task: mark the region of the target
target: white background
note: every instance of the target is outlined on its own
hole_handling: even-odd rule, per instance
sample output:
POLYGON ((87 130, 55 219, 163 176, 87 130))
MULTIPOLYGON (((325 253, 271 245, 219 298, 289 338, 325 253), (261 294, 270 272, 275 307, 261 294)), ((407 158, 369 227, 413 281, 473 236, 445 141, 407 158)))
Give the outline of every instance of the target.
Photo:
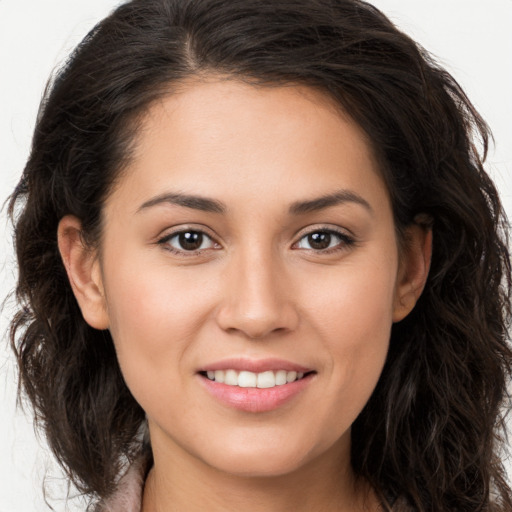
MULTIPOLYGON (((512 0, 374 0, 374 4, 385 12, 396 24, 426 47, 452 72, 494 131, 497 147, 490 152, 487 167, 501 191, 508 215, 512 216, 512 0)), ((38 104, 46 81, 50 73, 98 20, 106 15, 119 2, 112 0, 0 0, 0 204, 15 186, 27 157, 38 104)), ((26 418, 15 406, 16 381, 13 361, 7 349, 7 327, 12 308, 7 305, 0 318, 0 512, 36 512, 50 510, 44 503, 41 486, 44 477, 50 481, 53 496, 63 498, 65 491, 64 481, 42 441, 36 441, 29 413, 26 418)), ((0 301, 13 288, 15 270, 10 242, 10 229, 3 210, 0 214, 0 301)), ((57 499, 50 501, 56 511, 66 510, 65 501, 57 499)), ((70 510, 83 510, 83 505, 70 506, 70 510)))

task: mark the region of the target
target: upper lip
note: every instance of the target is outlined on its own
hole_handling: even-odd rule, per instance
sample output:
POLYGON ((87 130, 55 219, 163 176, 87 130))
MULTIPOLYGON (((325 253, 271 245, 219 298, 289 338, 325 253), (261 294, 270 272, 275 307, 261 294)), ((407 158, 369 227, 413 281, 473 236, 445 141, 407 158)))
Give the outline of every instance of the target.
POLYGON ((312 369, 290 361, 274 358, 259 359, 237 358, 229 358, 207 364, 198 371, 202 372, 232 369, 238 371, 249 371, 255 373, 259 373, 267 371, 276 371, 280 370, 293 371, 305 373, 312 371, 312 369))

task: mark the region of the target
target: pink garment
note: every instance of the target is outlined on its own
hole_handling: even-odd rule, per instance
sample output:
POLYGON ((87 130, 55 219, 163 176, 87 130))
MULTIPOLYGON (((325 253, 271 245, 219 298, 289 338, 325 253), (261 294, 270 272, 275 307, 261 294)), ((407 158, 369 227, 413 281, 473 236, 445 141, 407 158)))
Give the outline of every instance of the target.
MULTIPOLYGON (((119 482, 116 490, 113 495, 98 505, 94 512, 141 512, 142 508, 142 501, 145 479, 149 469, 150 461, 149 457, 142 456, 134 462, 119 482)), ((389 502, 393 511, 400 512, 412 512, 405 499, 394 500, 390 498, 389 502)), ((382 511, 386 508, 382 506, 382 511)))
POLYGON ((117 488, 114 494, 97 506, 95 512, 141 512, 142 506, 142 500, 145 478, 147 471, 148 461, 142 457, 131 465, 127 472, 120 480, 117 488))

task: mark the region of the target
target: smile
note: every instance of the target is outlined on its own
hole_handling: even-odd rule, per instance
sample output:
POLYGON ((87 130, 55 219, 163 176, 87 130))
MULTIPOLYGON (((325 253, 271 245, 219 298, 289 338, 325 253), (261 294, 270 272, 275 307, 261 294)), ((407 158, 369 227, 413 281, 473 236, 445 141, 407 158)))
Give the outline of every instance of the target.
POLYGON ((317 375, 317 371, 282 359, 268 359, 255 361, 236 358, 213 363, 201 369, 197 374, 200 378, 200 383, 210 396, 228 408, 251 413, 258 413, 269 412, 283 406, 305 391, 311 385, 317 375))
POLYGON ((224 384, 230 386, 237 386, 243 388, 272 388, 276 386, 280 386, 297 381, 304 377, 304 372, 282 370, 272 371, 266 371, 258 373, 247 371, 238 371, 234 369, 207 371, 206 375, 209 380, 224 384))

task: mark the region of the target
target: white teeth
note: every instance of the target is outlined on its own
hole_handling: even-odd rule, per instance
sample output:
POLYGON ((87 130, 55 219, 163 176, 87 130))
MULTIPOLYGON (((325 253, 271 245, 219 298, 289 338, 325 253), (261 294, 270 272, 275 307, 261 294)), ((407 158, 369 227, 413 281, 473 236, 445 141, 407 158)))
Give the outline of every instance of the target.
POLYGON ((295 381, 297 377, 297 372, 293 371, 289 371, 291 372, 287 372, 287 383, 295 381))
POLYGON ((246 371, 242 371, 238 372, 233 369, 224 370, 207 371, 207 375, 208 379, 212 380, 232 386, 236 386, 248 388, 270 388, 290 383, 303 378, 305 373, 301 372, 281 370, 275 371, 268 371, 257 373, 246 371))
POLYGON ((257 376, 255 373, 247 371, 241 371, 238 376, 238 386, 241 387, 256 387, 257 381, 257 376))
POLYGON ((270 388, 275 386, 276 385, 276 381, 275 377, 274 372, 271 371, 268 371, 257 374, 257 387, 260 388, 270 388))
POLYGON ((284 370, 280 370, 276 372, 275 377, 275 384, 278 385, 283 385, 287 383, 287 372, 284 370))
POLYGON ((236 386, 238 383, 238 376, 236 371, 231 369, 225 372, 225 374, 224 383, 229 385, 236 386))

